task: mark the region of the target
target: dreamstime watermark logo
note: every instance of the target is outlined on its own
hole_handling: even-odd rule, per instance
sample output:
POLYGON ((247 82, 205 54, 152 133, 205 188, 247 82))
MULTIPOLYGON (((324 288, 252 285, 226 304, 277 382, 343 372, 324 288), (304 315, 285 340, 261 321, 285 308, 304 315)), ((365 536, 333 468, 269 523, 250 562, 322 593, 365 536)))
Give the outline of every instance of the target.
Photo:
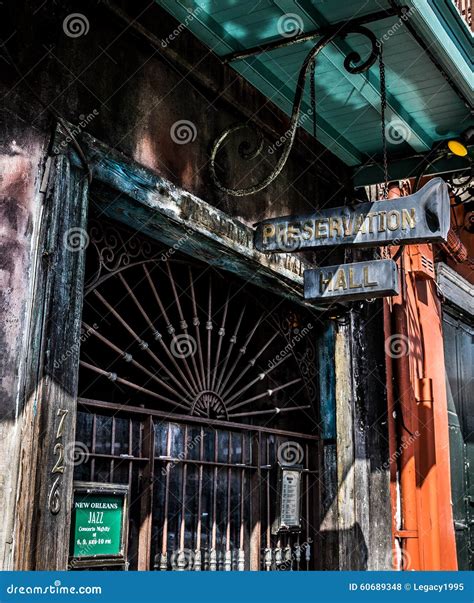
POLYGON ((67 145, 71 143, 99 114, 99 110, 95 109, 92 112, 86 115, 81 113, 79 116, 79 123, 68 129, 66 135, 59 144, 55 144, 53 147, 53 153, 58 154, 67 147, 67 145))
POLYGON ((290 466, 301 465, 303 461, 304 457, 304 452, 302 446, 298 442, 292 441, 288 441, 279 445, 277 452, 277 456, 278 462, 282 465, 286 466, 290 466))
POLYGON ((178 120, 172 124, 170 130, 170 134, 171 138, 176 144, 183 145, 192 142, 196 139, 197 135, 197 129, 194 123, 188 120, 178 120))
POLYGON ((279 18, 277 24, 277 31, 282 37, 289 38, 293 37, 303 32, 304 24, 302 18, 298 14, 294 13, 286 13, 279 18))
MULTIPOLYGON (((268 148, 268 153, 272 154, 283 145, 284 145, 287 140, 291 138, 293 130, 289 129, 278 139, 268 148)), ((311 117, 313 113, 312 109, 309 109, 303 113, 299 119, 298 126, 303 125, 307 119, 311 117)))
POLYGON ((413 6, 408 9, 406 8, 402 9, 402 14, 395 24, 390 27, 377 41, 376 45, 379 48, 389 39, 394 35, 403 27, 404 23, 409 20, 415 11, 419 9, 417 2, 415 1, 413 6))
POLYGON ((292 235, 288 234, 289 235, 284 235, 278 238, 276 242, 278 251, 287 253, 292 252, 298 251, 301 247, 302 241, 301 237, 297 234, 292 235))
POLYGON ((284 349, 271 360, 268 363, 268 368, 271 369, 275 367, 279 363, 290 353, 296 344, 304 338, 313 328, 313 324, 309 323, 304 327, 293 336, 284 349))
POLYGON ((171 354, 177 358, 184 359, 194 355, 197 349, 197 344, 195 339, 191 336, 187 334, 182 334, 174 337, 171 343, 170 348, 171 354))
POLYGON ((6 589, 7 594, 14 595, 66 595, 102 595, 102 586, 91 586, 87 585, 83 586, 63 586, 60 580, 55 580, 53 584, 44 586, 38 585, 18 586, 14 584, 9 585, 6 589))
POLYGON ((202 12, 203 8, 199 6, 194 10, 188 10, 188 14, 184 20, 165 38, 161 40, 161 47, 166 48, 171 41, 175 40, 190 23, 202 12))
POLYGON ((74 227, 65 231, 63 238, 63 243, 65 247, 68 251, 75 252, 84 250, 88 247, 89 243, 89 236, 86 230, 79 227, 74 227))
POLYGON ((294 563, 300 563, 302 556, 305 556, 307 551, 310 552, 310 548, 313 541, 310 537, 300 545, 295 545, 294 550, 289 552, 291 554, 285 556, 280 563, 276 564, 277 571, 290 571, 292 568, 294 563))
POLYGON ((86 462, 89 458, 89 449, 86 444, 82 442, 78 441, 74 442, 67 443, 64 449, 65 462, 74 466, 78 466, 86 462))
POLYGON ((165 253, 161 254, 160 259, 162 261, 167 261, 175 252, 179 250, 194 233, 192 229, 189 228, 185 230, 186 234, 179 238, 179 239, 172 247, 168 249, 165 253))
POLYGON ((92 326, 82 330, 78 341, 71 346, 61 357, 60 359, 54 361, 53 365, 55 369, 60 368, 63 363, 69 358, 75 354, 78 354, 80 349, 81 343, 85 342, 90 336, 93 331, 98 329, 99 327, 96 322, 92 326))
POLYGON ((420 436, 420 432, 417 430, 407 438, 404 438, 402 443, 396 451, 390 456, 388 460, 383 463, 382 466, 377 468, 377 471, 382 472, 388 469, 392 463, 396 462, 401 455, 403 451, 413 444, 420 436))
POLYGON ((392 569, 397 568, 401 570, 408 570, 412 569, 412 560, 411 556, 407 551, 402 549, 400 546, 396 546, 387 553, 385 560, 384 567, 388 569, 392 569))
POLYGON ((180 462, 186 459, 188 452, 194 449, 202 440, 204 436, 198 435, 191 439, 189 436, 185 445, 185 449, 180 452, 177 457, 174 461, 170 462, 164 467, 162 468, 161 473, 164 477, 168 473, 180 462))
POLYGON ((408 337, 404 335, 400 334, 395 334, 388 337, 385 341, 385 350, 386 354, 392 358, 397 359, 409 355, 410 351, 410 341, 408 337))
POLYGON ((72 13, 67 15, 63 22, 63 31, 67 36, 72 38, 76 38, 87 35, 90 26, 87 18, 84 14, 80 13, 72 13))
POLYGON ((386 124, 385 129, 385 134, 388 141, 393 144, 401 144, 410 140, 411 136, 410 130, 406 124, 400 120, 397 119, 393 119, 386 124))
POLYGON ((170 559, 171 567, 176 571, 184 571, 193 569, 194 564, 195 554, 191 549, 186 548, 173 552, 170 559))

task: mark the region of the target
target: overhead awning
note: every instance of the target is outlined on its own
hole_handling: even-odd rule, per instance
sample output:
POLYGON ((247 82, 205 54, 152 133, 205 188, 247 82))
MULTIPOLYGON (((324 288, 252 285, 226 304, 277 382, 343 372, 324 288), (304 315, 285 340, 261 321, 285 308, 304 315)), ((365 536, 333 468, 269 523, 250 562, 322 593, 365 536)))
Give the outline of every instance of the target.
MULTIPOLYGON (((387 128, 389 156, 395 161, 391 177, 396 178, 408 177, 422 154, 427 153, 439 141, 457 136, 470 125, 470 108, 473 99, 472 76, 473 38, 468 26, 451 0, 350 0, 340 1, 302 0, 156 0, 162 6, 204 43, 287 114, 291 113, 299 71, 307 54, 328 26, 354 21, 371 30, 382 45, 386 68, 387 94, 387 128)), ((357 51, 363 59, 370 51, 370 44, 363 35, 351 34, 343 39, 338 37, 318 55, 316 67, 317 134, 319 141, 354 170, 355 183, 359 185, 381 181, 380 160, 382 149, 380 125, 380 77, 377 62, 365 73, 352 74, 344 69, 344 58, 352 51, 357 51)), ((310 114, 310 86, 307 84, 300 113, 310 114)), ((456 157, 439 171, 457 169, 466 166, 466 161, 456 157)), ((312 119, 300 120, 301 126, 312 133, 312 119)))

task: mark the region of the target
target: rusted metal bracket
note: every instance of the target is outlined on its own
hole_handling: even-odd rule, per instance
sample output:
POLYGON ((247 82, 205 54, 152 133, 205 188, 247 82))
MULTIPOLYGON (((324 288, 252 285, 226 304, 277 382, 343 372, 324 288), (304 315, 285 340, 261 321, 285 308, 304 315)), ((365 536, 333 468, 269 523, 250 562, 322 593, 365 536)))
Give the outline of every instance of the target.
MULTIPOLYGON (((264 146, 263 135, 252 125, 247 122, 241 124, 233 125, 222 132, 213 143, 210 160, 210 175, 217 188, 223 192, 235 196, 244 196, 254 194, 264 189, 276 179, 283 169, 293 146, 299 119, 307 75, 313 69, 318 54, 337 37, 345 38, 348 34, 359 34, 368 38, 371 44, 371 50, 369 56, 364 61, 356 51, 348 53, 344 61, 344 67, 350 74, 357 74, 367 71, 375 62, 379 54, 376 35, 369 29, 349 21, 347 24, 329 28, 327 32, 315 45, 307 55, 299 73, 289 128, 284 136, 285 141, 282 152, 273 171, 266 177, 255 185, 244 188, 231 188, 224 185, 216 174, 216 158, 218 153, 231 136, 243 130, 252 130, 257 140, 252 151, 252 145, 247 141, 241 143, 238 148, 238 153, 243 160, 253 160, 260 154, 264 146)), ((313 119, 317 118, 313 114, 313 119)))

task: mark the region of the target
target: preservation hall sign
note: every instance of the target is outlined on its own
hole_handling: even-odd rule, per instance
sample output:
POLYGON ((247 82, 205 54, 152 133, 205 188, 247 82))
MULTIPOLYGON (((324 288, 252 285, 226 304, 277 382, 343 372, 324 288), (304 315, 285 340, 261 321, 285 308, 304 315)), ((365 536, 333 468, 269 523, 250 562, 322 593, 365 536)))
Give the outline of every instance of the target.
POLYGON ((397 265, 393 260, 386 259, 378 261, 369 261, 340 265, 322 267, 304 271, 304 299, 312 299, 320 301, 331 301, 341 297, 354 300, 397 295, 399 291, 397 265))
POLYGON ((261 252, 290 252, 302 249, 344 245, 349 246, 366 247, 446 240, 450 221, 450 205, 447 185, 441 178, 430 180, 420 191, 412 195, 394 199, 334 208, 322 210, 310 215, 273 218, 258 223, 255 235, 255 247, 261 252))

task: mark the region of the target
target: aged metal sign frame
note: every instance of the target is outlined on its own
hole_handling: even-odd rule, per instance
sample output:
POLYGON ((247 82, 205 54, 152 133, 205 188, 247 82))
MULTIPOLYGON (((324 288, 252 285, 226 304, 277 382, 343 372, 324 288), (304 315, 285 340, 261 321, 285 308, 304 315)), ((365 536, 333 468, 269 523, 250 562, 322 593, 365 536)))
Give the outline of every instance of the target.
POLYGON ((305 271, 304 278, 304 299, 313 299, 319 302, 346 301, 374 298, 398 295, 399 289, 398 269, 396 263, 390 259, 384 259, 321 267, 305 271))
POLYGON ((95 482, 74 481, 73 488, 74 488, 73 505, 74 506, 76 494, 83 494, 103 496, 109 496, 111 495, 123 498, 120 541, 119 552, 117 555, 83 555, 76 557, 72 554, 74 550, 72 539, 75 533, 75 527, 74 520, 71 524, 71 553, 68 566, 72 569, 88 567, 119 566, 126 566, 127 562, 127 550, 128 534, 129 486, 121 484, 111 484, 95 482))
POLYGON ((279 252, 290 253, 298 250, 339 246, 367 247, 425 242, 446 241, 450 223, 450 204, 447 184, 440 178, 435 178, 413 195, 393 199, 326 209, 308 215, 279 217, 265 220, 257 224, 254 241, 256 249, 262 252, 279 252))
POLYGON ((279 465, 278 488, 278 514, 272 526, 272 533, 277 534, 280 532, 293 532, 301 530, 301 478, 304 467, 294 466, 279 465))

